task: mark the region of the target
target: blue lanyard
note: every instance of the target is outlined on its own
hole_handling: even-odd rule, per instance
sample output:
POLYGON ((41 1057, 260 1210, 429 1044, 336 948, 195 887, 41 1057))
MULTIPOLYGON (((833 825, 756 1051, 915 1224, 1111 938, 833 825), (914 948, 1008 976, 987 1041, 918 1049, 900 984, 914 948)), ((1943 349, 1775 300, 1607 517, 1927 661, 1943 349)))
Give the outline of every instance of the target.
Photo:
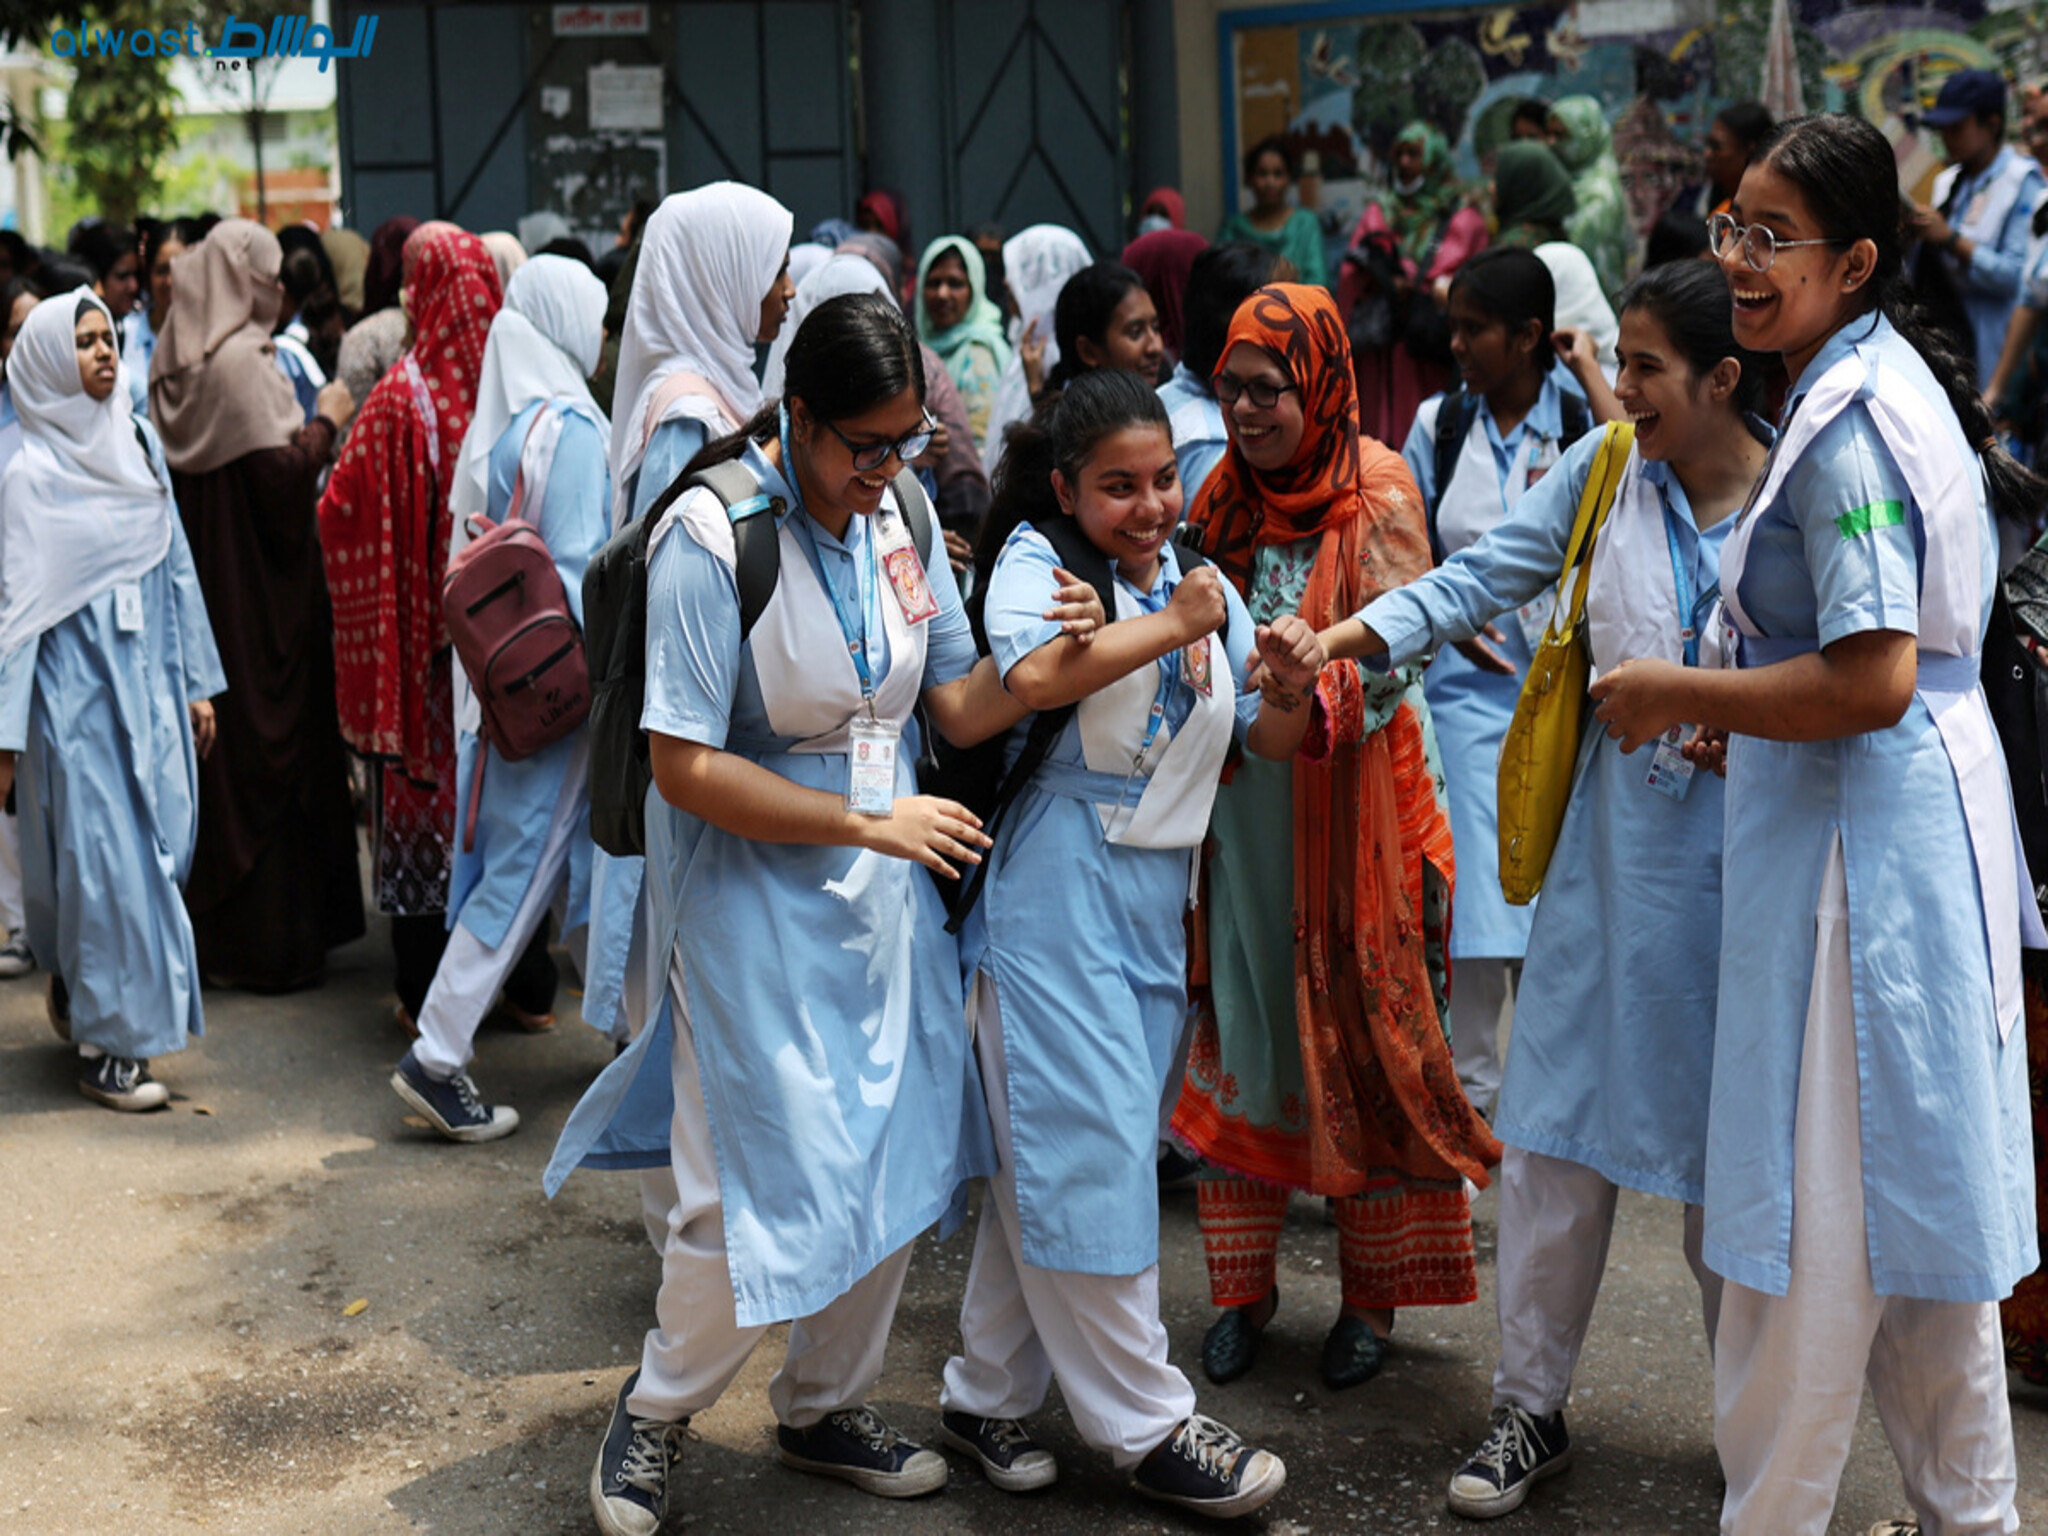
MULTIPOLYGON (((858 611, 851 616, 822 553, 816 546, 815 532, 806 542, 813 568, 831 603, 859 680, 863 698, 873 716, 874 685, 867 655, 867 625, 874 594, 875 572, 875 549, 871 530, 864 529, 866 561, 855 557, 859 566, 857 582, 858 611)), ((793 470, 784 477, 788 482, 795 511, 806 516, 793 470)), ((781 421, 784 444, 788 442, 788 414, 785 406, 781 421)))
POLYGON ((1662 512, 1674 578, 1675 595, 1680 621, 1686 666, 1699 666, 1698 609, 1700 603, 1711 601, 1718 593, 1718 584, 1696 597, 1693 591, 1692 576, 1689 564, 1683 557, 1674 524, 1674 515, 1667 506, 1662 512))

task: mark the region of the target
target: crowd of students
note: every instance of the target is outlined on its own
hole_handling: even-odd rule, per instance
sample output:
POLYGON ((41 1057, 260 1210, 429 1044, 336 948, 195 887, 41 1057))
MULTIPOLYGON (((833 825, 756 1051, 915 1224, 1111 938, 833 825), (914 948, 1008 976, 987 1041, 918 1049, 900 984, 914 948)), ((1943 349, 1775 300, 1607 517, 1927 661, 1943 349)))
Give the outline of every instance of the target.
POLYGON ((1890 144, 1860 119, 1723 113, 1689 239, 1635 277, 1604 120, 1569 100, 1522 112, 1483 198, 1456 185, 1441 135, 1413 124, 1332 277, 1280 143, 1246 157, 1252 204, 1209 246, 1160 188, 1119 261, 1056 226, 940 236, 912 260, 903 200, 883 191, 797 242, 791 212, 763 190, 719 182, 637 208, 603 262, 536 215, 529 238, 393 219, 368 239, 205 219, 80 231, 79 260, 10 247, 0 477, 0 736, 21 894, 0 968, 47 971, 50 1018, 98 1103, 146 1111, 169 1097, 149 1066, 203 1030, 202 984, 278 992, 318 982, 329 950, 364 933, 357 806, 406 1032, 393 1091, 450 1142, 491 1141, 520 1124, 469 1075, 486 1015, 549 1027, 564 954, 616 1055, 570 1116, 545 1178, 631 1168, 661 1273, 654 1318, 596 1455, 589 1498, 609 1536, 652 1536, 689 1434, 774 1322, 794 1323, 768 1398, 784 1463, 896 1498, 942 1487, 948 1465, 869 1406, 916 1236, 957 1226, 986 1180, 938 1438, 1013 1493, 1057 1480, 1028 1423, 1056 1377, 1079 1434, 1148 1496, 1214 1518, 1263 1507, 1285 1484, 1282 1462, 1199 1409, 1160 1320, 1159 1189, 1192 1177, 1215 1316, 1199 1352, 1212 1384, 1243 1376, 1281 1313, 1275 1254, 1293 1192, 1328 1201, 1342 1282, 1319 1373, 1337 1391, 1380 1372, 1404 1309, 1477 1300, 1472 1193, 1500 1177, 1494 1417, 1447 1489, 1460 1516, 1504 1516, 1572 1457, 1565 1415, 1622 1188, 1668 1199, 1702 1298, 1728 1532, 1824 1532, 1866 1378, 1925 1531, 2016 1531, 2006 1364, 2048 1380, 2035 1173, 2048 1035, 2042 929, 1981 668, 2002 569, 2036 541, 2048 488, 2001 444, 2022 371, 1990 310, 2048 257, 2006 251, 2045 183, 2003 140, 2003 93, 1958 74, 1931 115, 1955 162, 1929 209, 1900 208, 1890 144), (580 629, 589 568, 644 551, 643 852, 594 845, 591 794, 621 768, 588 724, 516 750, 451 641, 442 585, 471 542, 513 518, 535 531, 580 629), (1503 883, 1497 766, 1533 660, 1581 558, 1594 707, 1540 899, 1503 883), (1929 313, 1930 264, 1946 263, 1958 306, 1929 313), (1607 510, 1588 558, 1574 533, 1597 496, 1607 510))

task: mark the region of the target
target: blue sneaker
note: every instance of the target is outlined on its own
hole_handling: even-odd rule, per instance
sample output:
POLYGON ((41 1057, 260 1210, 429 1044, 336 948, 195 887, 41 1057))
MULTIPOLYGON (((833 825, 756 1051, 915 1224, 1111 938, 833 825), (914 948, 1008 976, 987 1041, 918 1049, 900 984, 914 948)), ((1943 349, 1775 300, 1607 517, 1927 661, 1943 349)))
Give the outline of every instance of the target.
POLYGON ((807 1429, 777 1426, 777 1456, 784 1464, 803 1471, 841 1479, 867 1492, 890 1498, 909 1498, 931 1493, 945 1486, 949 1471, 944 1457, 902 1437, 866 1404, 833 1413, 807 1429))
POLYGON ((510 1135, 519 1125, 518 1113, 510 1107, 482 1104, 470 1076, 460 1072, 445 1082, 431 1078, 409 1050, 389 1080, 395 1092, 447 1139, 467 1143, 488 1141, 510 1135))
POLYGON ((604 1536, 653 1536, 666 1517, 667 1476, 680 1457, 683 1441, 692 1437, 687 1420, 634 1419, 626 1404, 640 1377, 637 1367, 619 1389, 606 1435, 591 1476, 590 1497, 597 1523, 604 1536))

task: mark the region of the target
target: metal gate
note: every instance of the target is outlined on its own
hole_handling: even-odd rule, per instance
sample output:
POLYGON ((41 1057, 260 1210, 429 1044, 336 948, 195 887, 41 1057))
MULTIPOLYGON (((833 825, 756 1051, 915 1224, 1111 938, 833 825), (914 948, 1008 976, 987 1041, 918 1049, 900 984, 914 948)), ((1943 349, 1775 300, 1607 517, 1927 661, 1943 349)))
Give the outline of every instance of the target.
POLYGON ((1115 252, 1125 243, 1130 173, 1123 125, 1127 119, 1127 7, 1102 0, 943 0, 940 16, 948 200, 957 226, 992 217, 1014 229, 1035 222, 1065 223, 1097 251, 1115 252))

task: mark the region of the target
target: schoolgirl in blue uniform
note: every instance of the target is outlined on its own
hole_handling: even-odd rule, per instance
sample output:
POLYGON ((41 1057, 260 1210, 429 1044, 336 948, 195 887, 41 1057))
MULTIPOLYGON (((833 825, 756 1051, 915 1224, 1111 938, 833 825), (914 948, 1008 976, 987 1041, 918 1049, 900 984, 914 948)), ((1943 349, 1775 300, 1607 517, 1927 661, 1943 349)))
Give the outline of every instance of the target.
MULTIPOLYGON (((1440 561, 1470 545, 1510 515, 1525 492, 1543 479, 1591 420, 1575 379, 1554 361, 1555 285, 1546 264, 1526 250, 1486 250, 1459 269, 1450 288, 1451 345, 1462 379, 1461 388, 1423 402, 1402 452, 1429 510, 1433 545, 1440 561), (1462 430, 1464 436, 1447 475, 1439 471, 1439 437, 1462 430)), ((1473 638, 1439 652, 1424 677, 1447 784, 1459 879, 1449 947, 1452 959, 1449 1028, 1459 1075, 1475 1108, 1490 1113, 1501 1077, 1498 1037, 1501 1012, 1510 995, 1510 969, 1524 955, 1530 931, 1531 909, 1507 904, 1500 887, 1497 850, 1496 783, 1500 749, 1533 652, 1533 620, 1513 613, 1473 638)))
POLYGON ((1083 1439, 1109 1454, 1143 1494, 1218 1518, 1263 1506, 1285 1482, 1281 1462, 1194 1410, 1194 1390, 1171 1362, 1159 1313, 1156 1148, 1162 1098, 1178 1079, 1187 1014, 1185 912, 1221 769, 1233 739, 1265 757, 1291 758, 1307 723, 1320 654, 1309 625, 1293 614, 1256 633, 1241 601, 1212 565, 1190 566, 1171 540, 1183 501, 1166 410, 1143 376, 1107 368, 1069 382, 1047 429, 1015 428, 1000 476, 999 526, 1012 526, 989 579, 984 618, 989 645, 1009 691, 1035 710, 1076 707, 1012 807, 961 939, 974 1036, 1000 1160, 984 1209, 961 1315, 962 1351, 945 1369, 943 1434, 1006 1489, 1034 1488, 1054 1479, 1053 1461, 1016 1422, 1037 1409, 1054 1374, 1083 1439), (1064 573, 1046 527, 1067 516, 1114 572, 1115 621, 1080 645, 1042 614, 1045 593, 1064 573), (1246 676, 1262 658, 1287 700, 1263 703, 1246 676))
POLYGON ((760 492, 734 511, 777 520, 779 579, 750 633, 742 637, 732 513, 708 488, 677 498, 654 533, 649 566, 646 713, 656 783, 648 801, 647 889, 666 990, 655 1017, 573 1113, 547 1177, 551 1190, 584 1157, 612 1167, 668 1161, 676 1180, 656 1312, 638 1370, 624 1383, 590 1483, 593 1509, 607 1536, 649 1536, 662 1519, 669 1471, 690 1415, 714 1403, 772 1322, 794 1319, 786 1364, 769 1385, 781 1460, 892 1497, 929 1492, 946 1481, 944 1459, 903 1439, 867 1406, 916 1234, 961 1212, 965 1180, 995 1170, 988 1123, 963 1024, 958 956, 927 868, 952 875, 988 842, 963 806, 917 794, 905 728, 920 702, 936 727, 963 746, 1007 728, 1023 715, 975 647, 943 552, 918 548, 890 480, 929 440, 920 349, 901 311, 887 298, 852 294, 825 302, 805 320, 786 360, 787 395, 698 458, 744 465, 760 492))
POLYGON ((1760 146, 1711 239, 1733 290, 1735 335, 1747 346, 1782 351, 1792 383, 1781 438, 1722 555, 1726 668, 1692 670, 1653 658, 1624 662, 1594 684, 1599 716, 1628 751, 1686 722, 1726 736, 1724 934, 1705 1178, 1705 1262, 1727 1279, 1716 1337, 1716 1439, 1727 1483, 1724 1532, 1824 1533, 1867 1379, 1922 1528, 1945 1535, 2016 1531, 2014 1452, 1995 1302, 2037 1264, 2018 951, 2044 941, 2018 843, 2004 764, 1978 679, 1998 554, 1991 513, 2031 518, 2045 488, 1999 450, 1971 372, 1921 324, 1903 279, 1892 144, 1866 121, 1829 114, 1790 121, 1760 146))
MULTIPOLYGON (((581 728, 520 761, 508 761, 485 740, 468 678, 458 680, 457 828, 475 827, 475 839, 457 838, 449 896, 449 939, 418 1017, 419 1039, 393 1073, 393 1089, 449 1140, 476 1143, 512 1133, 520 1121, 514 1108, 481 1102, 467 1071, 478 1027, 518 958, 560 895, 563 903, 562 934, 580 973, 585 969, 589 911, 588 734, 581 728), (475 777, 479 753, 486 759, 482 779, 475 777)), ((555 562, 571 614, 581 622, 583 571, 609 533, 611 496, 605 458, 609 423, 585 383, 600 363, 606 292, 588 268, 563 256, 538 256, 514 272, 486 343, 475 414, 459 457, 450 499, 458 548, 468 540, 465 518, 484 513, 502 523, 518 489, 524 518, 537 527, 555 562)))
MULTIPOLYGON (((1490 1436, 1452 1478, 1448 1503, 1456 1514, 1489 1519, 1520 1507, 1532 1482, 1565 1469, 1571 1454, 1563 1411, 1602 1277, 1619 1187, 1685 1202, 1685 1251, 1701 1288, 1710 1341, 1721 1282, 1700 1263, 1700 1222, 1721 934, 1722 783, 1665 744, 1655 767, 1590 732, 1532 927, 1494 1129, 1503 1142, 1496 1292, 1501 1341, 1490 1436)), ((1763 393, 1761 363, 1732 340, 1727 279, 1710 263, 1681 262, 1648 271, 1622 297, 1618 410, 1633 420, 1633 444, 1594 555, 1586 609, 1596 670, 1646 654, 1698 666, 1701 628, 1714 603, 1722 543, 1763 462, 1771 432, 1752 414, 1763 393)), ((1596 432, 1575 445, 1504 521, 1431 573, 1380 598, 1324 638, 1331 655, 1381 655, 1393 666, 1479 633, 1489 622, 1554 593, 1602 437, 1596 432)))

